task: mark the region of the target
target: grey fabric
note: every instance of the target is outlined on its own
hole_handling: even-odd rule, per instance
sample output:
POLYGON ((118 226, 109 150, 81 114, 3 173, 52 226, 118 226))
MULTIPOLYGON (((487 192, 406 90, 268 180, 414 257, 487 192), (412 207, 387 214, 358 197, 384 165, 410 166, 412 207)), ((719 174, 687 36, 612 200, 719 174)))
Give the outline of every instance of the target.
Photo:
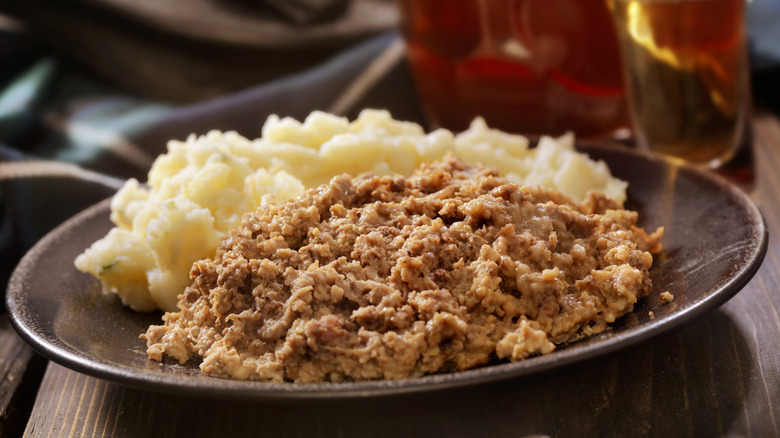
MULTIPOLYGON (((78 173, 73 177, 62 177, 39 163, 24 163, 30 159, 75 164, 81 169, 109 176, 102 181, 121 181, 131 176, 144 181, 154 156, 165 151, 168 139, 183 139, 190 134, 203 134, 212 129, 235 130, 251 138, 258 137, 263 121, 272 113, 301 119, 315 109, 327 110, 368 66, 399 38, 392 31, 361 43, 317 67, 301 73, 226 96, 196 104, 181 106, 152 102, 121 94, 117 90, 95 84, 78 76, 53 58, 44 58, 32 64, 0 94, 0 240, 1 284, 5 285, 9 274, 22 255, 44 234, 75 213, 111 195, 116 187, 78 173)), ((361 107, 379 107, 388 109, 398 118, 424 122, 409 72, 404 61, 393 65, 353 106, 345 115, 354 117, 361 107)))

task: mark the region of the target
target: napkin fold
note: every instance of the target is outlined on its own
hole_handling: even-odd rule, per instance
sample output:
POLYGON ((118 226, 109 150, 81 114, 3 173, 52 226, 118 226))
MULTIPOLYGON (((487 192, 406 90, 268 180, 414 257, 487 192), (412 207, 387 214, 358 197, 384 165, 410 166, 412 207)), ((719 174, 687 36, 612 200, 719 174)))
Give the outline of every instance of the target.
POLYGON ((388 32, 360 43, 315 68, 223 97, 195 104, 178 106, 139 99, 87 81, 56 58, 44 58, 32 64, 0 94, 0 253, 0 284, 5 285, 12 270, 22 255, 47 232, 77 212, 112 195, 121 181, 132 177, 144 181, 155 156, 165 152, 168 139, 184 140, 190 134, 202 135, 213 129, 238 132, 250 138, 259 137, 263 123, 270 113, 302 119, 313 110, 329 111, 353 118, 365 107, 387 108, 398 118, 420 122, 424 121, 404 56, 402 42, 397 32, 388 32), (14 100, 16 104, 2 104, 14 100))
POLYGON ((349 0, 267 0, 251 1, 247 3, 263 4, 275 10, 283 17, 293 23, 300 25, 306 25, 318 22, 334 20, 343 15, 349 5, 349 0))

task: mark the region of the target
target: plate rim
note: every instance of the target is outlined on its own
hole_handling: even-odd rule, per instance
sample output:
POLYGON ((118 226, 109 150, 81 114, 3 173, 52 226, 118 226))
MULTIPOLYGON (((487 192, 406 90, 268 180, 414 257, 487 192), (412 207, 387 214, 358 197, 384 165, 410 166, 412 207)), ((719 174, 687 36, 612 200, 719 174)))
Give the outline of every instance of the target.
POLYGON ((47 334, 38 332, 24 314, 32 310, 24 307, 24 281, 28 272, 42 254, 72 228, 89 219, 109 211, 110 197, 87 208, 68 219, 41 238, 23 257, 14 269, 6 291, 6 303, 11 324, 23 340, 48 359, 63 366, 88 375, 139 389, 213 398, 268 400, 328 400, 388 396, 425 392, 486 384, 541 373, 647 342, 713 310, 729 300, 746 285, 760 268, 768 248, 769 233, 765 218, 756 202, 737 186, 718 174, 692 166, 673 162, 644 152, 608 144, 578 143, 578 150, 602 150, 662 163, 693 174, 736 196, 755 226, 756 243, 755 250, 743 265, 725 282, 703 298, 652 323, 599 340, 582 348, 564 349, 516 362, 497 364, 453 373, 437 374, 405 379, 339 383, 279 383, 232 380, 202 375, 192 376, 158 373, 90 357, 63 342, 58 343, 50 341, 47 334))

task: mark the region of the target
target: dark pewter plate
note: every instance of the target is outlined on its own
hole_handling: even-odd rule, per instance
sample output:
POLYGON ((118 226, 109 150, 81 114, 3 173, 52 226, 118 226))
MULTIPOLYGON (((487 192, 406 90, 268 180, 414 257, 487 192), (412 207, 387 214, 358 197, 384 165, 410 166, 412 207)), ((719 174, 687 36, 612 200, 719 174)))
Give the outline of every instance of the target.
POLYGON ((224 380, 201 375, 194 360, 183 365, 153 362, 147 359, 144 341, 139 338, 149 324, 159 324, 161 313, 140 314, 124 308, 115 296, 102 296, 97 280, 76 270, 72 263, 76 256, 110 229, 108 200, 91 207, 62 224, 33 247, 16 268, 7 291, 7 303, 13 325, 21 336, 38 351, 53 361, 83 373, 142 389, 212 397, 277 400, 313 399, 341 399, 421 392, 487 383, 541 372, 622 349, 678 327, 726 302, 746 284, 759 268, 767 249, 768 232, 758 208, 740 189, 717 176, 618 147, 604 146, 582 146, 593 158, 605 160, 615 175, 629 182, 627 207, 640 212, 640 225, 650 229, 665 226, 664 249, 651 271, 654 286, 650 295, 638 303, 634 312, 619 320, 611 330, 583 341, 561 346, 553 353, 515 363, 499 363, 467 371, 402 380, 328 384, 284 384, 224 380), (669 290, 675 297, 672 303, 660 304, 659 293, 669 290))

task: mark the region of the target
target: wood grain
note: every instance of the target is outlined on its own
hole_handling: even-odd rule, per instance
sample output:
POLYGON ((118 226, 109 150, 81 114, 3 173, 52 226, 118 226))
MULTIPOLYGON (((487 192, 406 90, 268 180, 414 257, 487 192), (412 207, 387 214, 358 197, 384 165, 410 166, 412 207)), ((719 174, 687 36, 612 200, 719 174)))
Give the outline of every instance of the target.
POLYGON ((41 359, 35 356, 32 349, 18 336, 10 325, 7 315, 1 314, 0 319, 0 437, 7 436, 18 436, 24 429, 34 398, 32 393, 37 387, 41 377, 29 372, 33 367, 35 372, 40 367, 41 359))
POLYGON ((26 437, 243 436, 282 436, 394 437, 398 436, 497 437, 548 436, 552 437, 699 436, 764 437, 780 436, 780 244, 780 129, 776 117, 760 113, 755 119, 755 180, 750 193, 763 212, 770 231, 769 249, 764 263, 753 280, 727 304, 675 332, 613 354, 545 373, 476 388, 443 391, 412 397, 390 397, 342 402, 250 403, 233 400, 203 400, 137 390, 87 376, 50 364, 44 377, 35 406, 26 429, 26 437))

